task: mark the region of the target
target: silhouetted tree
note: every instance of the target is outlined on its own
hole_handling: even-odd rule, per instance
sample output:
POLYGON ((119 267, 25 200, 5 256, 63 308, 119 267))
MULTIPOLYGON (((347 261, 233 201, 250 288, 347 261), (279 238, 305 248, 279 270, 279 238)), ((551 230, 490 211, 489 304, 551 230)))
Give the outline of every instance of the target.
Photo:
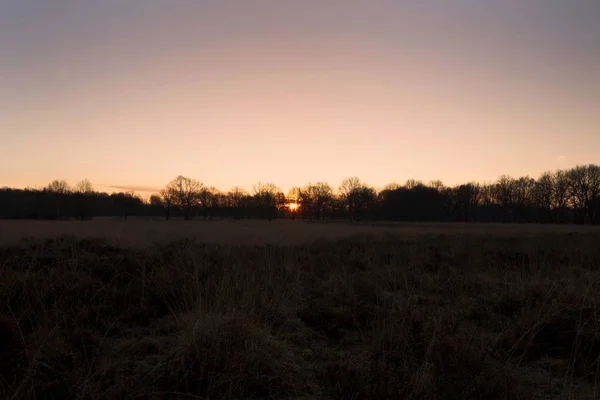
POLYGON ((413 189, 419 186, 425 186, 423 182, 418 180, 412 179, 410 179, 405 182, 404 187, 407 189, 413 189))
POLYGON ((328 184, 321 182, 290 190, 287 197, 273 184, 257 184, 251 196, 238 187, 227 193, 221 193, 215 188, 204 188, 200 182, 181 176, 173 180, 158 194, 145 201, 132 192, 111 194, 94 191, 90 182, 85 180, 71 187, 65 180, 55 180, 42 189, 33 188, 21 189, 0 188, 0 218, 67 219, 72 216, 80 219, 107 216, 153 215, 180 216, 189 219, 201 211, 205 217, 262 218, 295 217, 296 213, 290 211, 289 203, 299 203, 301 215, 313 219, 349 219, 359 221, 365 219, 382 219, 413 221, 482 221, 495 222, 600 223, 600 167, 596 165, 583 165, 571 169, 543 173, 537 180, 529 177, 515 179, 503 175, 496 182, 483 184, 469 183, 450 188, 439 181, 430 181, 427 186, 417 180, 410 180, 403 186, 389 184, 379 194, 355 177, 343 180, 336 195, 328 184))
POLYGON ((377 202, 377 193, 374 188, 364 185, 360 187, 353 190, 352 196, 354 197, 355 211, 355 216, 357 222, 364 218, 368 214, 369 210, 374 209, 377 202))
POLYGON ((132 191, 124 192, 114 193, 110 196, 117 210, 119 210, 124 220, 127 220, 130 215, 133 215, 144 206, 143 201, 132 191))
POLYGON ((277 209, 282 197, 278 194, 282 192, 277 186, 271 183, 264 183, 260 182, 253 186, 253 196, 258 213, 261 219, 267 218, 269 222, 274 218, 277 212, 277 209))
POLYGON ((533 193, 535 185, 535 180, 527 176, 512 181, 512 185, 513 199, 516 211, 517 217, 516 217, 519 222, 530 222, 531 219, 528 211, 531 210, 533 203, 533 193))
POLYGON ((49 185, 45 188, 50 192, 55 193, 67 194, 72 191, 68 183, 64 180, 55 180, 48 184, 49 185))
POLYGON ((153 216, 163 215, 165 212, 165 205, 160 195, 156 194, 154 194, 150 196, 149 203, 149 214, 153 216))
POLYGON ((501 206, 503 217, 503 222, 515 222, 514 212, 515 196, 515 190, 514 179, 506 175, 504 175, 499 178, 497 182, 493 187, 492 194, 497 203, 501 206))
POLYGON ((569 177, 566 171, 562 170, 558 170, 552 175, 553 183, 553 207, 557 212, 557 221, 561 223, 566 223, 566 214, 570 201, 569 195, 570 189, 569 177))
POLYGON ((60 220, 62 218, 66 218, 65 212, 68 205, 66 204, 69 198, 69 194, 71 193, 71 189, 68 183, 64 180, 54 180, 43 190, 47 191, 50 195, 50 199, 53 204, 56 211, 56 219, 60 220))
POLYGON ((300 190, 300 200, 303 208, 308 214, 310 219, 314 218, 318 220, 322 218, 325 211, 331 204, 331 201, 333 197, 333 189, 326 183, 322 182, 318 182, 314 184, 309 184, 300 190))
POLYGON ((338 190, 340 194, 340 198, 344 200, 347 210, 349 219, 358 218, 356 217, 358 205, 358 196, 363 185, 358 177, 351 177, 349 178, 345 178, 340 185, 338 190))
POLYGON ((458 214, 458 219, 462 221, 477 221, 477 211, 481 194, 481 189, 478 183, 469 183, 458 186, 454 191, 456 210, 458 214))
POLYGON ((94 189, 92 184, 89 180, 85 179, 76 184, 73 189, 74 193, 87 194, 92 194, 94 193, 94 189))
POLYGON ((441 180, 433 180, 429 182, 428 186, 437 190, 441 192, 442 191, 445 189, 445 186, 441 180))
POLYGON ((243 218, 244 214, 248 212, 247 207, 247 200, 249 196, 247 192, 243 189, 236 186, 231 189, 226 195, 229 207, 234 211, 233 214, 234 219, 243 218))
POLYGON ((598 196, 600 196, 600 166, 592 165, 580 165, 568 171, 567 175, 569 183, 569 192, 571 200, 577 216, 578 223, 590 223, 592 215, 592 201, 598 196))
POLYGON ((590 223, 595 225, 600 224, 600 196, 596 196, 591 202, 590 207, 590 215, 591 213, 590 223))
POLYGON ((168 184, 167 189, 173 192, 175 199, 175 204, 182 209, 185 220, 190 220, 193 216, 192 211, 197 205, 199 201, 199 196, 203 187, 202 183, 194 179, 186 177, 180 175, 168 184))
MULTIPOLYGON (((209 187, 211 188, 206 188, 201 191, 201 198, 203 202, 203 206, 208 212, 208 217, 212 220, 216 214, 218 209, 222 203, 221 200, 222 196, 220 192, 214 187, 209 187)), ((204 218, 206 218, 206 213, 204 213, 204 218)))
POLYGON ((403 186, 395 182, 385 185, 384 187, 382 190, 382 191, 389 190, 394 190, 398 189, 403 186))
POLYGON ((554 222, 553 209, 553 178, 551 172, 544 172, 534 184, 532 192, 532 203, 535 207, 537 212, 538 222, 554 222))
POLYGON ((178 196, 177 189, 169 183, 166 188, 162 189, 157 197, 160 199, 160 203, 164 208, 166 220, 170 220, 172 209, 177 203, 178 196))
POLYGON ((93 186, 89 180, 85 179, 76 184, 73 189, 74 197, 76 203, 75 208, 76 218, 82 220, 86 219, 91 217, 90 212, 91 204, 93 200, 94 190, 93 186))
POLYGON ((207 219, 208 212, 210 205, 210 199, 212 195, 211 191, 207 188, 204 187, 199 190, 198 195, 198 203, 202 209, 202 213, 203 219, 207 219))
POLYGON ((381 206, 381 217, 385 219, 401 221, 428 221, 443 220, 446 208, 447 194, 436 189, 419 184, 409 188, 405 186, 392 190, 383 190, 379 195, 381 206))

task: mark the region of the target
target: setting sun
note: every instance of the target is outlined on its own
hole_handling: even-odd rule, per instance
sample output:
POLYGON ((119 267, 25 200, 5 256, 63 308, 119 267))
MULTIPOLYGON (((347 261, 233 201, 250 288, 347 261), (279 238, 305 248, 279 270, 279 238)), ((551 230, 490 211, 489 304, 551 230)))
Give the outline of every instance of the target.
POLYGON ((297 203, 292 203, 288 204, 288 209, 289 207, 290 211, 295 212, 298 210, 299 206, 299 204, 297 203))

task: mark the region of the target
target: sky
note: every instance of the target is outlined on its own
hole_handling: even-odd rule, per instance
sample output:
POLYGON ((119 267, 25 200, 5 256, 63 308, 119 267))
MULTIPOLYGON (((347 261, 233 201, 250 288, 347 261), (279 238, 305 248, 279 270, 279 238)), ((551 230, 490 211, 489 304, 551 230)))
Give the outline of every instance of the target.
POLYGON ((440 179, 449 186, 470 181, 493 181, 504 173, 516 177, 600 161, 600 0, 316 0, 294 1, 270 0, 0 0, 0 186, 42 186, 57 178, 73 183, 87 177, 99 190, 109 187, 156 191, 180 174, 226 191, 235 185, 250 189, 257 181, 272 182, 284 189, 323 180, 336 188, 344 177, 355 176, 376 187, 413 178, 425 181, 440 179))

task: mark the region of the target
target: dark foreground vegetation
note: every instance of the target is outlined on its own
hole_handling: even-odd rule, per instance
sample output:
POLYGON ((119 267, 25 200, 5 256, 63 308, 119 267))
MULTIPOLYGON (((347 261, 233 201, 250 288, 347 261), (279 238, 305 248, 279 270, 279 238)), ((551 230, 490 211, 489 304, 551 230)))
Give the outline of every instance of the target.
POLYGON ((56 180, 41 189, 0 189, 0 219, 90 219, 103 216, 158 216, 168 219, 172 217, 214 219, 237 219, 258 218, 271 220, 277 218, 295 218, 340 220, 344 219, 356 221, 369 220, 428 222, 483 222, 600 224, 600 166, 592 164, 541 174, 538 178, 501 176, 496 182, 487 184, 471 183, 448 187, 438 180, 427 183, 409 179, 404 185, 390 184, 378 191, 355 177, 344 179, 336 190, 324 182, 310 183, 302 187, 294 187, 286 195, 273 183, 258 183, 250 194, 238 187, 222 192, 195 179, 179 176, 158 193, 145 200, 132 192, 107 194, 95 191, 89 181, 83 180, 71 188, 66 181, 56 180))
POLYGON ((0 399, 157 399, 162 398, 385 399, 528 399, 561 398, 598 399, 600 394, 600 234, 561 234, 506 238, 481 235, 441 235, 404 239, 389 234, 294 246, 205 245, 187 241, 141 251, 109 247, 101 240, 82 240, 67 237, 0 249, 0 399))

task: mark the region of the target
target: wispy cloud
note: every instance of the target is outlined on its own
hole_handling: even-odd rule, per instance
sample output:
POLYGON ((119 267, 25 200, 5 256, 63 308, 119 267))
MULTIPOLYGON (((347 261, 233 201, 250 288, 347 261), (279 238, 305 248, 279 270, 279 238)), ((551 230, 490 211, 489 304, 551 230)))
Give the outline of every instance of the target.
POLYGON ((556 160, 559 162, 564 162, 566 161, 568 157, 563 155, 559 156, 558 156, 556 160))
POLYGON ((124 191, 145 192, 155 193, 159 192, 162 188, 148 186, 132 185, 124 185, 102 184, 96 184, 95 186, 104 188, 124 191))

